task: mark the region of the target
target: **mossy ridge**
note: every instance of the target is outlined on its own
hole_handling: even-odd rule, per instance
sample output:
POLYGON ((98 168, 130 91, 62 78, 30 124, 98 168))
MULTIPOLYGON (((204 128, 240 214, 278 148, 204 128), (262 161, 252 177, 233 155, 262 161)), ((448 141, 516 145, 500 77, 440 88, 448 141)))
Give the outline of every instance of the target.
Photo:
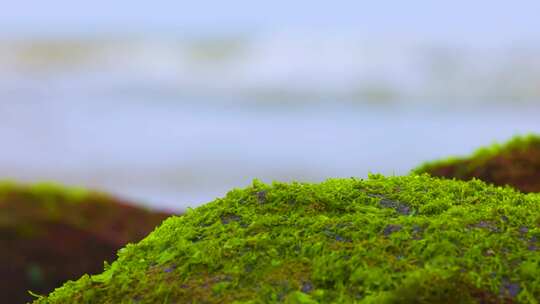
POLYGON ((29 184, 24 184, 18 183, 8 180, 0 180, 0 195, 5 195, 11 192, 24 192, 35 195, 37 197, 41 197, 56 196, 60 195, 66 197, 66 202, 76 203, 81 201, 90 195, 95 195, 97 192, 91 192, 81 187, 76 187, 74 186, 70 187, 51 182, 44 182, 29 184))
POLYGON ((104 260, 113 261, 117 250, 129 242, 138 242, 170 214, 155 212, 134 206, 105 194, 74 187, 63 187, 53 183, 21 184, 3 180, 0 184, 0 249, 0 258, 3 262, 0 266, 0 291, 3 301, 11 303, 23 303, 34 299, 26 291, 31 290, 45 295, 69 279, 75 279, 86 273, 96 273, 102 269, 104 260))
MULTIPOLYGON (((119 218, 124 213, 148 219, 155 223, 158 218, 164 218, 166 213, 154 212, 142 207, 135 207, 130 203, 113 197, 105 193, 94 191, 90 191, 80 187, 68 187, 49 182, 30 184, 23 184, 5 180, 0 182, 0 228, 4 229, 11 228, 18 232, 18 228, 22 228, 23 235, 29 234, 39 234, 41 225, 58 223, 71 226, 83 230, 92 231, 105 239, 110 232, 111 219, 115 217, 119 218)), ((124 235, 120 236, 120 242, 127 242, 127 239, 132 239, 133 234, 141 235, 135 225, 129 224, 133 229, 123 230, 124 235)))
POLYGON ((320 184, 297 183, 268 185, 255 181, 248 189, 231 191, 225 197, 189 211, 183 217, 171 217, 140 243, 127 246, 118 252, 119 258, 100 275, 86 275, 77 281, 69 282, 48 296, 37 299, 35 303, 268 303, 274 302, 299 303, 536 303, 540 296, 540 256, 536 243, 540 235, 540 196, 526 195, 509 188, 494 187, 477 180, 469 182, 434 179, 424 174, 390 178, 372 174, 367 180, 352 179, 330 179, 320 184), (394 208, 402 204, 409 208, 394 208))
POLYGON ((540 192, 540 136, 532 134, 521 136, 515 136, 507 142, 502 144, 496 143, 486 147, 479 148, 471 155, 467 157, 451 157, 441 160, 425 163, 411 171, 416 174, 427 173, 433 176, 469 180, 473 178, 477 178, 496 185, 509 185, 524 192, 540 192))

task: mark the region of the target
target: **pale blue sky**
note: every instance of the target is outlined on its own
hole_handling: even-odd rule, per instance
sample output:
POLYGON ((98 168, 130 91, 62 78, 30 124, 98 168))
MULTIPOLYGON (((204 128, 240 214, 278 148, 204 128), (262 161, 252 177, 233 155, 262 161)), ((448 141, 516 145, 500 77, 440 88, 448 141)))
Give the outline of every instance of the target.
POLYGON ((433 39, 452 40, 466 39, 480 43, 495 43, 517 41, 537 42, 540 38, 540 1, 473 1, 469 0, 437 1, 328 1, 298 0, 248 1, 244 0, 212 1, 134 1, 118 0, 70 1, 66 0, 5 1, 0 12, 0 25, 3 35, 20 37, 32 34, 130 33, 134 32, 161 33, 241 32, 262 31, 285 31, 292 29, 320 31, 346 31, 368 36, 402 35, 433 39))

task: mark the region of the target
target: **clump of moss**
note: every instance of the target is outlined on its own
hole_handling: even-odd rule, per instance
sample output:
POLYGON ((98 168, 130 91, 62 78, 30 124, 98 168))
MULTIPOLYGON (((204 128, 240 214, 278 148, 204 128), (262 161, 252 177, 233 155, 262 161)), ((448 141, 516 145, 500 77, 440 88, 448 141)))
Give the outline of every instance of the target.
POLYGON ((540 137, 532 134, 527 136, 518 136, 513 138, 505 144, 497 144, 479 149, 469 157, 458 158, 454 157, 444 160, 426 163, 412 171, 415 173, 428 173, 433 176, 448 178, 454 178, 462 180, 468 180, 475 178, 500 186, 507 185, 511 186, 524 192, 540 192, 540 137))
POLYGON ((165 213, 153 212, 132 206, 127 203, 100 193, 90 192, 83 189, 62 187, 54 184, 21 185, 9 182, 0 182, 0 273, 0 291, 2 302, 11 303, 24 303, 33 299, 28 290, 44 294, 50 292, 67 280, 77 278, 86 273, 97 273, 102 270, 104 261, 114 261, 116 251, 129 242, 138 242, 169 215, 165 213))
POLYGON ((538 249, 540 234, 540 196, 488 185, 478 180, 468 182, 430 178, 427 174, 391 178, 373 174, 366 180, 352 179, 330 179, 320 184, 298 183, 275 183, 269 185, 256 181, 248 189, 231 191, 225 197, 189 211, 183 217, 171 217, 141 242, 129 245, 119 251, 117 260, 98 275, 86 275, 76 281, 68 282, 48 296, 37 299, 37 303, 309 303, 537 303, 540 298, 540 253, 538 249))

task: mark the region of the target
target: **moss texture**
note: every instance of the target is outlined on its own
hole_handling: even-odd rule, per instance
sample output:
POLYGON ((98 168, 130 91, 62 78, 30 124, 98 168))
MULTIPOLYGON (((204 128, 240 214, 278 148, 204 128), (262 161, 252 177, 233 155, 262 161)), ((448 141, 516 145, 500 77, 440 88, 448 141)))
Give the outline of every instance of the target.
POLYGON ((468 157, 454 157, 438 161, 427 163, 413 170, 414 173, 428 173, 433 176, 448 178, 454 178, 462 180, 469 180, 473 178, 477 178, 496 185, 509 185, 524 192, 540 192, 540 137, 532 134, 525 136, 518 136, 513 138, 505 144, 494 144, 488 147, 481 148, 468 157))
POLYGON ((116 251, 129 242, 139 241, 165 219, 168 214, 147 211, 106 195, 75 188, 62 187, 52 184, 21 185, 9 182, 0 182, 0 266, 0 303, 25 303, 33 299, 28 290, 46 294, 67 280, 77 278, 86 273, 99 273, 103 268, 103 262, 114 260, 116 251))
POLYGON ((224 197, 192 210, 182 217, 171 217, 141 242, 129 245, 119 251, 117 260, 98 275, 85 275, 78 280, 69 282, 48 296, 37 299, 36 303, 341 303, 537 303, 540 298, 540 253, 537 246, 540 233, 540 195, 520 193, 510 188, 493 187, 477 180, 466 182, 431 178, 427 175, 392 177, 372 175, 367 179, 331 179, 319 184, 297 183, 275 183, 269 185, 256 181, 248 189, 231 191, 224 197))

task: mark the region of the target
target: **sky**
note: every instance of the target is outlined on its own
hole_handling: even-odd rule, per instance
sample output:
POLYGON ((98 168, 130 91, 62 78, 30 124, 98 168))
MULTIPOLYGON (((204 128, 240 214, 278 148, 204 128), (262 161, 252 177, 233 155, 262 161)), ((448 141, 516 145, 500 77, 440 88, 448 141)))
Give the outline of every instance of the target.
POLYGON ((481 144, 538 129, 536 108, 487 109, 473 106, 475 99, 516 96, 517 100, 538 96, 540 33, 540 1, 458 0, 444 1, 416 0, 398 1, 236 0, 150 1, 102 0, 84 1, 62 0, 3 0, 0 15, 0 131, 6 151, 0 154, 0 170, 4 176, 25 180, 52 180, 106 190, 127 197, 169 206, 192 206, 222 195, 230 188, 249 184, 254 176, 266 180, 321 180, 329 176, 364 176, 369 171, 400 175, 425 160, 466 153, 481 144), (362 98, 384 101, 386 91, 408 102, 406 107, 398 103, 380 109, 362 98), (220 50, 227 50, 228 44, 205 44, 204 41, 238 41, 241 46, 220 57, 220 50), (56 37, 82 39, 87 38, 118 38, 71 44, 56 37), (425 104, 402 96, 425 96, 425 104), (236 99, 238 107, 215 106, 236 99), (133 34, 155 39, 128 40, 133 34), (244 107, 260 97, 255 107, 244 107), (295 108, 291 100, 307 106, 295 108), (268 107, 270 101, 282 107, 268 107), (220 39, 230 34, 234 39, 220 39), (247 39, 235 39, 245 34, 247 39))
POLYGON ((308 31, 350 32, 367 36, 408 36, 433 40, 459 40, 480 43, 509 43, 538 40, 540 25, 538 17, 540 1, 484 1, 456 0, 443 2, 439 1, 335 1, 291 0, 255 1, 238 0, 220 1, 128 1, 124 0, 108 1, 103 0, 85 1, 52 0, 46 1, 24 1, 5 1, 0 12, 1 35, 20 37, 39 35, 64 35, 142 33, 155 35, 164 34, 242 32, 303 30, 308 31))

